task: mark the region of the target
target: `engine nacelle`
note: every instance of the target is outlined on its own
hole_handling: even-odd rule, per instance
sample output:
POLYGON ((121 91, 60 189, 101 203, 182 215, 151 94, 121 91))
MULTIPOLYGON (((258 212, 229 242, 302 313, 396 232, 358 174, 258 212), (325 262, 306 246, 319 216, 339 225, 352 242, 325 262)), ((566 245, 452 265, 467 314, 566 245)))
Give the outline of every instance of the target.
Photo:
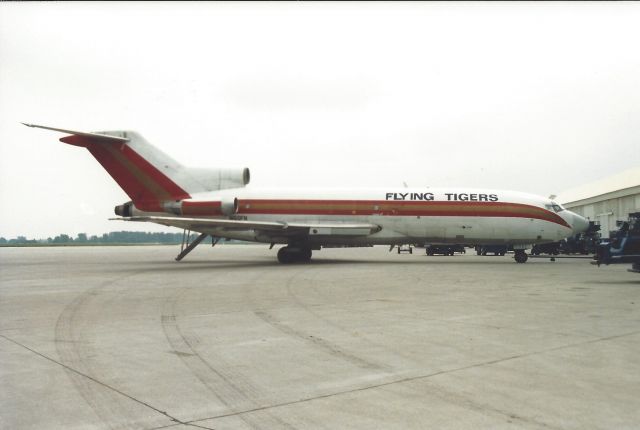
POLYGON ((121 205, 116 206, 114 209, 115 214, 119 216, 125 217, 142 216, 152 214, 162 215, 162 211, 155 211, 153 212, 141 210, 134 205, 133 202, 129 201, 121 205))
POLYGON ((238 210, 238 202, 237 198, 230 197, 226 197, 219 200, 199 201, 189 200, 185 200, 176 203, 177 207, 174 213, 184 216, 230 216, 236 214, 238 210))
POLYGON ((116 206, 114 209, 115 214, 119 216, 126 217, 131 217, 133 213, 133 204, 132 202, 128 202, 121 205, 116 206))
MULTIPOLYGON (((238 199, 236 198, 223 198, 221 202, 221 211, 223 215, 230 216, 236 214, 238 211, 238 199)), ((248 173, 248 168, 247 171, 248 173)))
MULTIPOLYGON (((165 202, 163 205, 164 212, 176 215, 200 217, 209 216, 230 216, 238 213, 238 199, 231 197, 225 197, 219 200, 195 200, 187 199, 175 202, 173 201, 165 202)), ((115 214, 122 217, 141 216, 149 213, 138 209, 132 202, 128 202, 121 205, 116 206, 114 210, 115 214)))
POLYGON ((242 188, 250 182, 250 172, 248 168, 215 168, 211 169, 189 168, 187 172, 191 179, 199 184, 203 191, 212 191, 235 188, 242 188))

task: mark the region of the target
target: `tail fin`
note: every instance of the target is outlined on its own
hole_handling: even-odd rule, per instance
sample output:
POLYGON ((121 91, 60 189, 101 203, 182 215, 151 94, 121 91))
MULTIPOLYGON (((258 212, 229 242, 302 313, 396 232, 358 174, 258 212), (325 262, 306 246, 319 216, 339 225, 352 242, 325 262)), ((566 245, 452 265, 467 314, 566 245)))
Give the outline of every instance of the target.
POLYGON ((155 212, 164 210, 164 204, 190 198, 192 193, 245 186, 249 180, 249 169, 192 169, 185 167, 149 143, 138 133, 131 131, 109 131, 90 133, 26 124, 27 126, 53 130, 71 134, 60 139, 63 143, 84 147, 89 151, 128 195, 136 207, 142 210, 155 212))

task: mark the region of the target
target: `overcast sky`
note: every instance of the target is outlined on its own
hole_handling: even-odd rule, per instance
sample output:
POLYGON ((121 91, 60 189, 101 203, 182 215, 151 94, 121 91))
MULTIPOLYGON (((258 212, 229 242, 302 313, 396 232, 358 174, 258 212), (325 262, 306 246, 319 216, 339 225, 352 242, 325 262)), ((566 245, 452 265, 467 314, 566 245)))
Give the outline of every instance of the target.
POLYGON ((62 134, 24 127, 20 121, 79 130, 133 129, 184 164, 196 167, 247 166, 252 170, 251 187, 386 187, 467 186, 517 190, 548 196, 640 164, 640 3, 229 3, 2 3, 0 12, 0 236, 46 237, 64 232, 96 234, 121 229, 177 231, 158 226, 109 222, 114 206, 129 199, 86 150, 58 142, 62 134))

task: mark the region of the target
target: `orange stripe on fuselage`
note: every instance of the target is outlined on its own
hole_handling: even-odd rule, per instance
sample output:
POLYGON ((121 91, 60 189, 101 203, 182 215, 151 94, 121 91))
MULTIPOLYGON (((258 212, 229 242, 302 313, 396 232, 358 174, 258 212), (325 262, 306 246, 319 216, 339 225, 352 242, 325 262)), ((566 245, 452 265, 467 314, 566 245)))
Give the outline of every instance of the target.
POLYGON ((238 214, 293 215, 345 215, 366 216, 373 215, 396 216, 454 216, 477 217, 510 217, 539 219, 555 223, 567 227, 571 228, 560 216, 543 208, 535 206, 517 203, 493 202, 406 201, 346 200, 281 200, 259 199, 239 199, 238 204, 238 214))

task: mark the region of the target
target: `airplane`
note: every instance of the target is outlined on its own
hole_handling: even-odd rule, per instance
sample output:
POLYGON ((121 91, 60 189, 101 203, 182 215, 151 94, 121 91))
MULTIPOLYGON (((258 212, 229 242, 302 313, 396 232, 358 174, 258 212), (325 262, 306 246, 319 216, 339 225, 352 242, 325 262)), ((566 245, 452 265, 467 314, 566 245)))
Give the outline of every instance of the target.
POLYGON ((119 220, 155 223, 201 233, 175 258, 178 262, 209 235, 214 243, 221 238, 283 245, 277 252, 277 260, 282 263, 309 262, 314 251, 329 247, 350 247, 380 245, 398 246, 405 244, 508 244, 514 246, 516 263, 525 263, 528 257, 525 250, 536 244, 554 242, 587 230, 589 223, 585 218, 564 208, 552 199, 513 191, 464 188, 413 188, 397 187, 369 189, 253 189, 244 187, 251 181, 249 168, 212 168, 206 169, 185 167, 149 143, 136 131, 120 131, 84 132, 23 123, 27 126, 66 133, 59 141, 87 149, 119 185, 131 200, 114 208, 119 220))

